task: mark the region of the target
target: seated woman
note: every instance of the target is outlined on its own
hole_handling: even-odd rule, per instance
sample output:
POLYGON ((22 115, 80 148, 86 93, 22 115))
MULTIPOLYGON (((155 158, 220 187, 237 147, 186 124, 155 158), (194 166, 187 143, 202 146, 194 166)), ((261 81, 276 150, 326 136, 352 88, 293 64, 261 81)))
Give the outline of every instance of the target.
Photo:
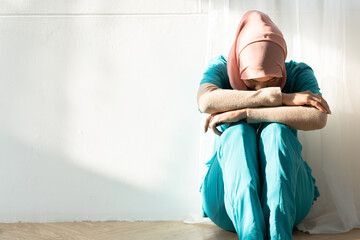
POLYGON ((331 112, 327 103, 322 96, 313 71, 307 64, 293 61, 285 62, 287 51, 286 43, 281 32, 267 15, 258 11, 248 11, 242 18, 238 27, 235 40, 227 58, 221 55, 211 60, 198 89, 198 105, 200 112, 211 114, 206 120, 205 133, 209 127, 216 134, 213 157, 207 162, 208 168, 200 189, 202 200, 203 215, 210 218, 218 227, 238 233, 239 239, 292 239, 292 230, 307 216, 314 202, 320 195, 310 168, 301 155, 302 147, 297 136, 297 130, 310 130, 321 129, 326 125, 327 115, 331 112))

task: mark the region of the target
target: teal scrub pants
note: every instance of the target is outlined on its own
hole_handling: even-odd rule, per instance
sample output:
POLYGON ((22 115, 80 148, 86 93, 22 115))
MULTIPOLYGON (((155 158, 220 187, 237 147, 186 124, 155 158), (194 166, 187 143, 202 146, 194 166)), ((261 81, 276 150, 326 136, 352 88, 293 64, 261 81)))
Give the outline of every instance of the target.
POLYGON ((244 120, 234 124, 219 126, 223 132, 221 136, 216 135, 217 147, 201 189, 202 204, 203 212, 218 226, 229 231, 236 232, 239 238, 248 240, 275 239, 282 239, 287 240, 292 239, 293 228, 301 222, 309 212, 314 202, 314 191, 315 181, 311 174, 311 170, 301 156, 302 147, 297 137, 297 131, 279 123, 248 124, 244 120))

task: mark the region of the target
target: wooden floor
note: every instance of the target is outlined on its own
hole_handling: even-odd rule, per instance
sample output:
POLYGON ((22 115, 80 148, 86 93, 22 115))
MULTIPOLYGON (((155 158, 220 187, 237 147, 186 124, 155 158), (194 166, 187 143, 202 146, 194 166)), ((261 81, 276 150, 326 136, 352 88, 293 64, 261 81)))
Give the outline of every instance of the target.
MULTIPOLYGON (((120 221, 118 222, 76 222, 54 223, 0 223, 0 240, 58 240, 62 239, 67 240, 144 240, 214 240, 237 240, 237 234, 223 230, 212 223, 206 223, 190 224, 179 221, 154 221, 124 222, 120 221)), ((296 230, 293 233, 293 240, 319 239, 348 240, 360 239, 360 229, 354 229, 348 233, 333 235, 311 235, 296 230)))

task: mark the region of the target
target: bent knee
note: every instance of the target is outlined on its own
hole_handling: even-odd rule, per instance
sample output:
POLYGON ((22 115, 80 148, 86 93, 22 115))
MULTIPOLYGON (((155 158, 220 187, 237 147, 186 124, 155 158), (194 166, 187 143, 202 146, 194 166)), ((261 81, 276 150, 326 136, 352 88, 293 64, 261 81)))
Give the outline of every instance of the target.
POLYGON ((263 130, 272 131, 281 131, 285 129, 290 129, 289 127, 284 124, 275 122, 270 122, 272 123, 267 123, 263 129, 263 130))
POLYGON ((302 152, 302 146, 300 142, 297 137, 297 131, 283 124, 279 123, 268 123, 262 130, 260 136, 260 140, 264 146, 269 144, 273 146, 277 146, 279 148, 285 147, 287 148, 291 148, 298 152, 302 152))
POLYGON ((240 121, 240 122, 233 124, 226 129, 222 134, 220 138, 223 142, 225 139, 229 139, 236 138, 236 139, 243 138, 246 136, 246 138, 252 137, 256 137, 256 130, 248 124, 246 122, 240 121))
POLYGON ((291 136, 295 136, 296 138, 296 130, 289 127, 281 123, 277 123, 273 122, 275 123, 269 123, 264 126, 261 132, 261 133, 260 137, 264 138, 265 137, 271 135, 269 136, 275 137, 279 137, 279 139, 288 135, 289 134, 291 134, 291 136))

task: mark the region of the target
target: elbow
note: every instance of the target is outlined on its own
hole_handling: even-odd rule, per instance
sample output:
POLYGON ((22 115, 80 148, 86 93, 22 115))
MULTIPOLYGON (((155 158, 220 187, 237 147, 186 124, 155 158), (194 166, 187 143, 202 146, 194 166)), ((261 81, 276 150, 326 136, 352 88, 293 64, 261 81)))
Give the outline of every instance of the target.
POLYGON ((197 102, 199 110, 203 113, 211 114, 215 113, 214 109, 212 108, 210 102, 209 104, 209 99, 207 99, 206 95, 201 95, 203 96, 198 96, 198 98, 197 102))
POLYGON ((208 113, 206 112, 207 110, 206 106, 202 105, 203 104, 198 103, 198 109, 199 109, 201 113, 208 113))
POLYGON ((327 113, 324 113, 314 108, 311 108, 311 111, 315 111, 310 115, 312 116, 305 121, 306 122, 300 130, 308 131, 313 130, 319 130, 325 127, 327 122, 327 113))
POLYGON ((208 107, 206 103, 206 101, 204 101, 204 97, 200 87, 197 94, 197 101, 198 109, 199 109, 201 113, 206 113, 208 107))
POLYGON ((198 95, 197 100, 198 109, 203 113, 206 113, 208 107, 206 103, 203 99, 203 97, 198 95))
POLYGON ((318 130, 324 128, 326 126, 327 120, 327 113, 320 112, 319 110, 315 110, 319 113, 317 113, 316 124, 314 124, 315 129, 313 130, 318 130))
POLYGON ((213 114, 214 114, 220 111, 219 110, 217 106, 220 103, 216 103, 216 101, 213 94, 214 91, 219 89, 216 85, 207 83, 205 83, 200 86, 197 93, 197 100, 198 108, 202 113, 213 114))
POLYGON ((211 114, 215 113, 214 109, 211 108, 210 104, 207 103, 202 101, 199 101, 198 103, 198 107, 201 112, 204 113, 211 114))

